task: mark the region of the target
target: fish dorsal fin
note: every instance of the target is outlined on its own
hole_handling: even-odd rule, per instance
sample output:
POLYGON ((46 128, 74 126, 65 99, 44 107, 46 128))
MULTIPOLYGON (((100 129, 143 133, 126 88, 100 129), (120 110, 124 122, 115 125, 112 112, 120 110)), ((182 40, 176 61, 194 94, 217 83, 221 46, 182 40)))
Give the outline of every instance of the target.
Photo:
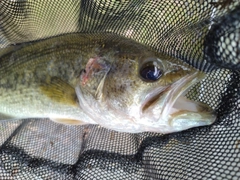
POLYGON ((77 95, 76 97, 75 89, 70 85, 68 83, 57 77, 52 77, 45 82, 41 83, 40 88, 41 92, 47 96, 51 99, 57 102, 74 106, 78 106, 77 95))

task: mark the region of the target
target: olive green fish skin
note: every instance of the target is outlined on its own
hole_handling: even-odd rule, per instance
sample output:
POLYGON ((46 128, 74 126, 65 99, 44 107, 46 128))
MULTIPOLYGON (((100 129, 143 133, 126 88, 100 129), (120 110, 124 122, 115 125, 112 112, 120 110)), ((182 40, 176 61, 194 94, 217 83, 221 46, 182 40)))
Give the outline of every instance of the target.
MULTIPOLYGON (((162 56, 131 40, 110 34, 95 34, 89 35, 71 34, 31 43, 18 47, 16 51, 10 52, 0 56, 0 119, 4 120, 26 118, 49 118, 54 121, 65 124, 82 124, 86 123, 99 124, 103 126, 114 130, 126 132, 136 132, 151 131, 163 133, 169 133, 179 131, 197 126, 209 125, 215 120, 215 116, 210 108, 205 108, 205 105, 196 105, 193 111, 189 113, 186 109, 179 110, 179 107, 173 107, 170 102, 175 101, 186 89, 191 87, 195 83, 203 78, 203 73, 199 72, 182 62, 169 57, 162 56), (160 70, 162 75, 157 81, 149 81, 140 76, 140 72, 142 67, 149 62, 156 63, 160 70), (193 118, 197 114, 199 118, 193 118)), ((183 102, 187 101, 183 98, 183 102)))
POLYGON ((1 75, 0 84, 0 111, 3 117, 7 116, 19 118, 36 117, 49 117, 50 114, 54 115, 59 113, 59 117, 64 117, 72 119, 79 119, 79 116, 83 116, 82 112, 78 107, 66 105, 60 102, 56 102, 45 96, 39 88, 40 86, 49 84, 52 78, 58 78, 70 85, 70 86, 75 87, 80 73, 81 67, 83 67, 87 60, 86 54, 79 50, 78 44, 74 45, 69 48, 66 46, 64 40, 60 41, 53 39, 53 41, 46 41, 27 46, 15 52, 7 54, 1 58, 0 65, 0 77, 1 75))

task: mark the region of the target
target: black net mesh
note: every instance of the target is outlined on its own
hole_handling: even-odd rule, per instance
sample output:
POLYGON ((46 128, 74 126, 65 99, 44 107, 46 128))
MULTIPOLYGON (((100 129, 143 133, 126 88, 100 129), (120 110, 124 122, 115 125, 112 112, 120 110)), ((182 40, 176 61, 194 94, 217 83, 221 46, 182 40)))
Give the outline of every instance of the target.
POLYGON ((0 155, 0 179, 236 179, 240 179, 240 70, 240 45, 239 41, 240 33, 240 2, 236 0, 198 1, 192 0, 178 1, 168 0, 164 1, 128 0, 82 0, 60 1, 2 0, 0 4, 0 56, 12 50, 14 45, 67 33, 79 32, 90 33, 114 33, 134 40, 148 46, 154 50, 180 59, 203 71, 208 72, 207 78, 191 89, 187 95, 189 98, 207 103, 217 111, 217 121, 211 126, 193 128, 182 132, 169 134, 145 133, 132 134, 115 132, 96 125, 66 126, 54 123, 46 119, 36 119, 13 121, 5 121, 0 123, 0 155), (196 88, 200 90, 197 96, 195 92, 196 88))

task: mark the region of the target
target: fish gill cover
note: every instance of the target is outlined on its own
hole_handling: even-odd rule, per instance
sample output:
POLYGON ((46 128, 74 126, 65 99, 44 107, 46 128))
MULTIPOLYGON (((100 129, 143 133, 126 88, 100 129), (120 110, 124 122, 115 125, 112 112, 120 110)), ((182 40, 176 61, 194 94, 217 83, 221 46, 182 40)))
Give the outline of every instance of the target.
MULTIPOLYGON (((94 34, 103 33, 110 33, 134 40, 156 52, 185 62, 206 73, 206 78, 192 87, 186 95, 189 99, 207 104, 216 111, 217 119, 211 126, 198 127, 180 132, 168 134, 146 132, 133 134, 116 132, 97 125, 68 126, 55 123, 47 119, 26 119, 1 122, 0 135, 1 146, 0 151, 0 179, 155 179, 239 179, 240 157, 239 150, 240 146, 239 131, 240 110, 239 106, 240 102, 239 41, 239 1, 234 0, 204 1, 148 1, 142 0, 136 1, 118 0, 47 1, 10 1, 0 1, 0 59, 10 56, 9 63, 17 58, 13 54, 27 45, 30 54, 34 57, 38 56, 31 49, 36 41, 60 35, 76 33, 94 34)), ((53 44, 61 49, 68 49, 62 44, 53 44)), ((60 80, 53 79, 53 83, 60 80)), ((44 93, 48 88, 43 88, 44 93)))

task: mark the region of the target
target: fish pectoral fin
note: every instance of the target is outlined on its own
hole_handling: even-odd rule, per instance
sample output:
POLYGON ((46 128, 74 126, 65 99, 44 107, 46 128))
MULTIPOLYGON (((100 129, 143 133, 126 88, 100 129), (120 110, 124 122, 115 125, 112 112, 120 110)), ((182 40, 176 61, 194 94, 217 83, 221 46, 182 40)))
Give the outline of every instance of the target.
POLYGON ((52 100, 57 102, 74 106, 78 106, 78 99, 74 88, 66 82, 61 79, 57 77, 53 77, 48 80, 48 81, 41 83, 40 88, 41 92, 50 98, 52 100))
POLYGON ((65 118, 50 118, 50 120, 51 120, 58 123, 68 125, 81 125, 88 124, 80 120, 65 118))

